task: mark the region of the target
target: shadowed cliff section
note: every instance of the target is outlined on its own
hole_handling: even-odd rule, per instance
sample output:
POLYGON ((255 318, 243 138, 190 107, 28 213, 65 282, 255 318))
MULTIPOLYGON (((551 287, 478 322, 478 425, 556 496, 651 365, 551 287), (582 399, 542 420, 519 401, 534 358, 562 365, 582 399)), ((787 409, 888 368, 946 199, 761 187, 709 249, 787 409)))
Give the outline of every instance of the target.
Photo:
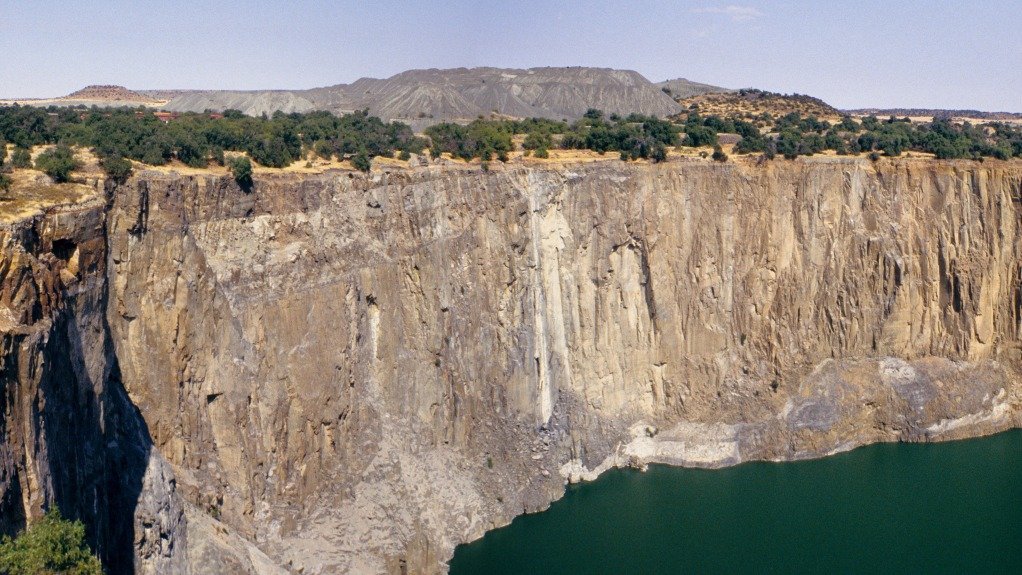
POLYGON ((56 504, 65 516, 85 522, 88 540, 111 573, 155 573, 184 568, 182 551, 185 547, 183 516, 173 497, 173 481, 160 455, 153 453, 144 421, 123 392, 104 311, 107 307, 105 205, 101 193, 43 206, 37 214, 5 220, 0 228, 0 339, 0 380, 2 384, 0 430, 0 530, 11 535, 56 504))

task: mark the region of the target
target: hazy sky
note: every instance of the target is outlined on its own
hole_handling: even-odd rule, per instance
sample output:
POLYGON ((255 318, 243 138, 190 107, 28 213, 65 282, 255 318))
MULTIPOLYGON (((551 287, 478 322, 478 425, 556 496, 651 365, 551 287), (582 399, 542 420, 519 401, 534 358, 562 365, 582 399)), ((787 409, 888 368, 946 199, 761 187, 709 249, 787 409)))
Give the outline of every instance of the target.
POLYGON ((352 81, 362 76, 385 77, 409 68, 476 66, 516 67, 578 65, 635 69, 653 81, 679 77, 730 87, 750 87, 815 95, 838 107, 893 106, 1022 111, 1022 2, 1016 0, 955 1, 894 0, 859 2, 668 1, 560 2, 555 0, 490 2, 467 0, 329 2, 306 0, 252 2, 111 0, 86 2, 42 0, 0 0, 0 97, 60 96, 90 83, 121 84, 133 88, 306 88, 352 81))

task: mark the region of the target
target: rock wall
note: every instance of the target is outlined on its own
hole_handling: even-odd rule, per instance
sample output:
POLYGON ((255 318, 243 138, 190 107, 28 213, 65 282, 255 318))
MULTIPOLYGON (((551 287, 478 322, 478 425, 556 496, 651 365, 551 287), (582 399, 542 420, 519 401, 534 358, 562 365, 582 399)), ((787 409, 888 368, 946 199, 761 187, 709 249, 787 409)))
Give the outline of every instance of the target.
POLYGON ((85 522, 88 539, 111 573, 180 573, 186 570, 186 538, 182 505, 175 495, 171 468, 152 448, 145 424, 123 390, 106 320, 107 277, 104 194, 84 186, 62 190, 42 190, 52 196, 68 196, 39 204, 43 207, 12 214, 0 203, 0 533, 12 536, 55 504, 65 516, 85 522))
POLYGON ((263 175, 248 195, 223 176, 141 173, 114 193, 107 213, 109 297, 105 314, 124 386, 144 418, 156 449, 171 463, 189 520, 191 563, 222 572, 439 572, 455 546, 560 496, 564 481, 588 478, 613 465, 673 464, 719 466, 754 459, 812 458, 874 441, 951 439, 1019 426, 1020 214, 1022 167, 1018 163, 816 158, 764 164, 676 160, 663 164, 491 165, 491 170, 447 165, 389 172, 263 175))

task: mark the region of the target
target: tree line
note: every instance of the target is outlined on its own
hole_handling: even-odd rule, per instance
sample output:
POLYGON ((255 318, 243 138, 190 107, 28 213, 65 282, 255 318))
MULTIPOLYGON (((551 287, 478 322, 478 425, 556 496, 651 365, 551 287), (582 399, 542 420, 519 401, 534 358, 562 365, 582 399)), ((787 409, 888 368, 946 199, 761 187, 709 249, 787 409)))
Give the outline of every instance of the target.
MULTIPOLYGON (((995 121, 979 125, 936 118, 927 123, 913 123, 906 118, 844 117, 835 123, 793 113, 775 118, 768 114, 746 119, 699 114, 697 108, 671 120, 636 114, 622 116, 591 109, 575 122, 535 118, 522 120, 480 118, 467 124, 441 123, 425 129, 425 137, 415 135, 409 126, 400 122, 387 123, 363 110, 340 116, 323 111, 252 117, 230 109, 223 114, 183 113, 166 123, 147 109, 45 108, 16 106, 0 107, 0 166, 29 167, 33 165, 29 150, 34 145, 59 144, 36 159, 35 166, 63 182, 77 166, 70 145, 92 148, 100 158, 100 165, 114 180, 122 180, 132 173, 130 160, 158 166, 175 159, 193 167, 205 167, 213 163, 230 167, 241 184, 251 183, 251 162, 225 158, 225 152, 243 153, 260 165, 283 168, 312 154, 327 159, 349 160, 358 170, 369 171, 372 157, 399 155, 403 160, 428 148, 434 158, 446 152, 461 159, 507 160, 516 147, 515 137, 523 137, 520 146, 525 153, 544 159, 553 148, 617 152, 623 160, 646 159, 656 162, 666 159, 668 149, 679 146, 715 147, 714 159, 725 162, 727 157, 719 147, 720 133, 738 136, 734 153, 791 158, 832 150, 838 154, 900 155, 908 150, 929 153, 940 159, 992 157, 1002 159, 1022 156, 1022 128, 995 121), (14 144, 9 160, 6 143, 14 144)), ((0 173, 0 187, 10 184, 7 176, 0 173)))

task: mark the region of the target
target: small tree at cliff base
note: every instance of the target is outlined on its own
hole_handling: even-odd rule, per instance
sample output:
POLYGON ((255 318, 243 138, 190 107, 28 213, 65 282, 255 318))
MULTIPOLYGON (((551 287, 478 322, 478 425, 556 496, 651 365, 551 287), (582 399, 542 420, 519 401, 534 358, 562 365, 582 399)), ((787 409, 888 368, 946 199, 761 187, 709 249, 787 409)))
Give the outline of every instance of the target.
POLYGON ((103 571, 99 560, 94 556, 85 542, 85 526, 79 521, 70 521, 63 519, 58 509, 54 508, 47 512, 43 518, 13 539, 5 536, 0 542, 0 572, 9 575, 64 574, 73 575, 102 575, 103 571))

